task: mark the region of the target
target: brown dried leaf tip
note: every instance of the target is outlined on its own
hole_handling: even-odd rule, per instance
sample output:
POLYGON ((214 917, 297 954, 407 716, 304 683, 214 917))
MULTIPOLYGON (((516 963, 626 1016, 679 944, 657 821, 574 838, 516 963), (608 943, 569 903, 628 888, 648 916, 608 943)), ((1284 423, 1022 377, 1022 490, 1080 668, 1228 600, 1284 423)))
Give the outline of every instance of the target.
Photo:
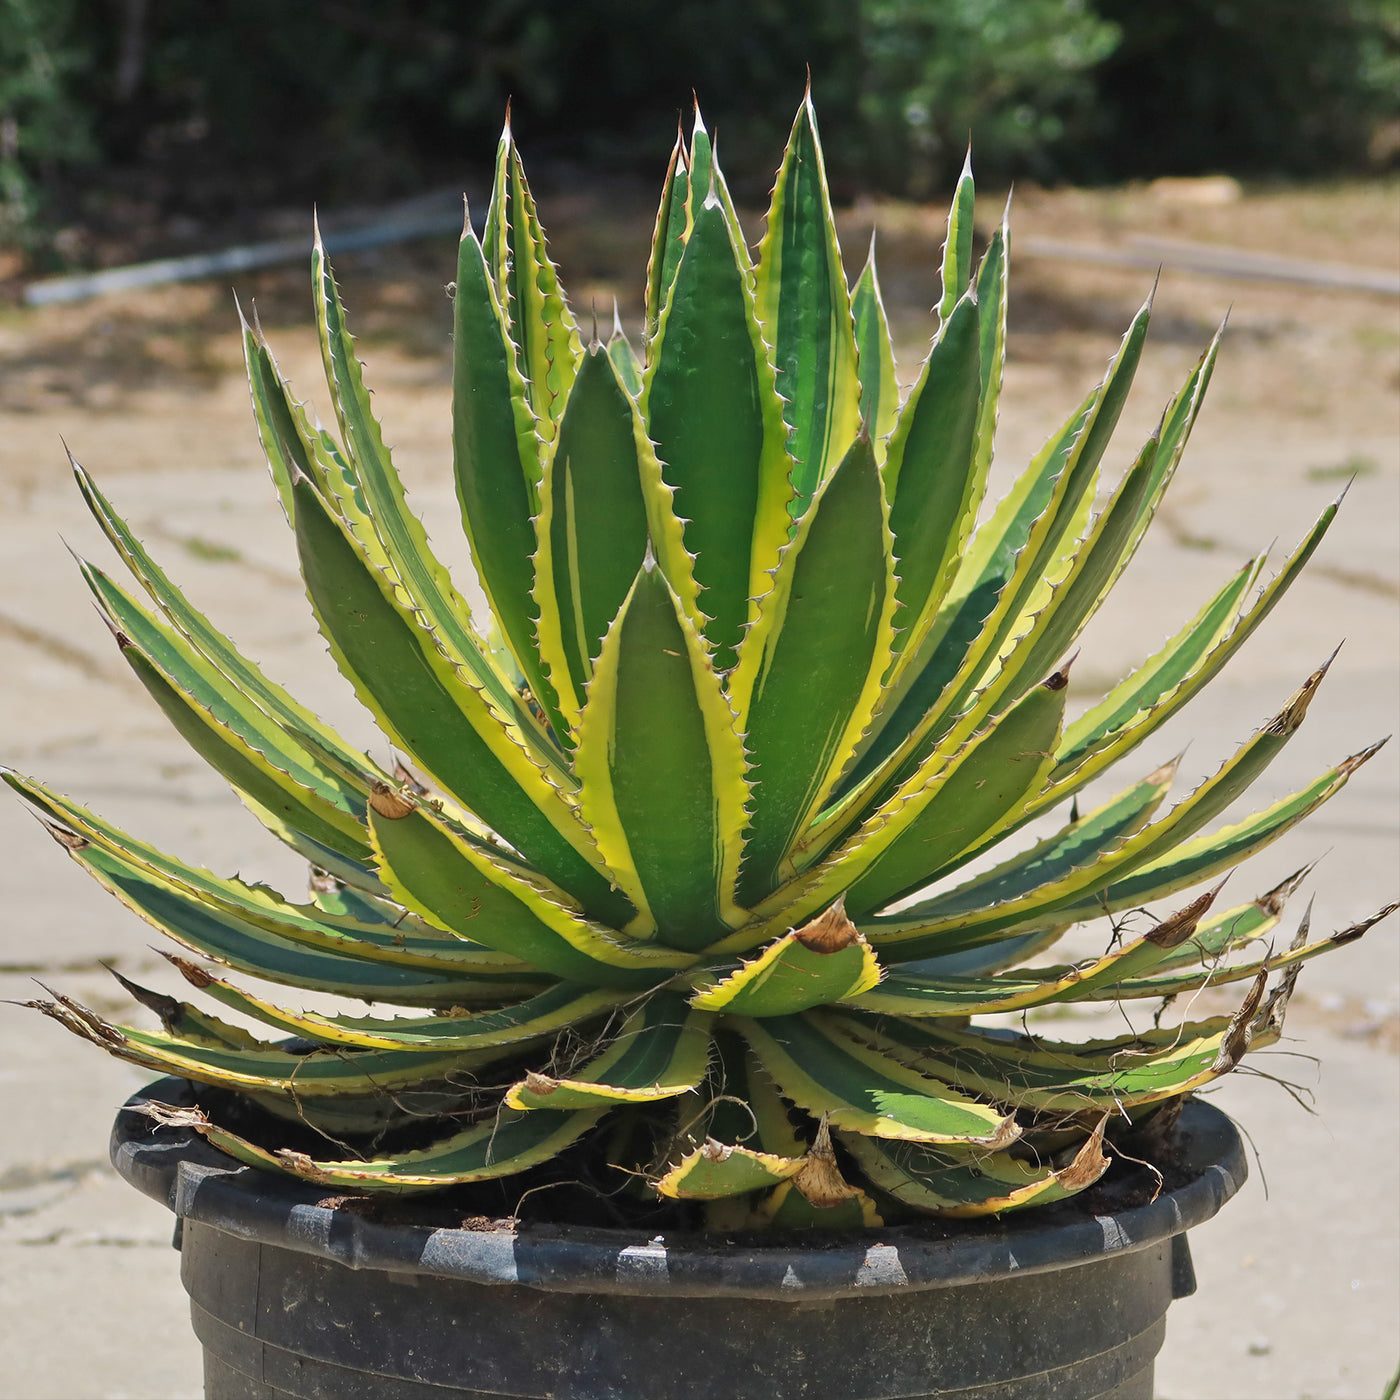
POLYGON ((156 950, 172 964, 191 985, 198 989, 205 989, 215 981, 214 977, 196 963, 165 950, 156 950))
POLYGON ((1212 1073, 1219 1075, 1229 1072, 1238 1064, 1250 1047, 1255 1032, 1254 1017, 1263 999, 1270 969, 1266 966, 1260 969, 1243 1003, 1232 1017, 1223 1038, 1217 1057, 1211 1067, 1212 1073))
POLYGON ((135 1000, 158 1016, 167 1032, 176 1033, 184 1018, 185 1006, 178 999, 146 988, 123 976, 116 968, 104 964, 108 971, 135 1000))
POLYGON ((1056 1173, 1056 1178, 1061 1186, 1070 1192, 1080 1191, 1090 1185, 1101 1177, 1112 1161, 1103 1151, 1104 1136, 1110 1115, 1105 1114, 1099 1120, 1089 1138, 1082 1144, 1069 1164, 1056 1173))
POLYGON ((390 820, 398 820, 406 817, 414 811, 414 804, 388 785, 381 782, 375 782, 368 799, 368 805, 378 814, 390 820))
POLYGON ((839 952, 860 940, 861 934, 845 913, 844 894, 827 909, 795 932, 795 939, 809 950, 817 953, 828 954, 839 952))
POLYGON ((793 1185, 810 1204, 820 1209, 831 1208, 862 1193, 848 1183, 840 1171, 831 1141, 827 1114, 823 1114, 813 1143, 804 1157, 804 1164, 793 1178, 793 1185))
POLYGON ((1223 879, 1213 888, 1157 925, 1144 936, 1145 941, 1159 948, 1172 949, 1183 943, 1195 933, 1199 921, 1209 909, 1225 883, 1223 879))
POLYGON ((54 840, 71 852, 76 853, 86 849, 90 843, 83 837, 62 827, 45 822, 45 827, 54 840))
POLYGON ((713 1163, 719 1163, 727 1160, 733 1153, 734 1149, 733 1145, 726 1144, 712 1137, 707 1137, 701 1149, 701 1155, 707 1161, 713 1163))
POLYGON ((1393 902, 1388 904, 1372 916, 1332 934, 1329 940, 1337 947, 1357 940, 1367 932, 1374 925, 1400 909, 1400 903, 1393 902))
POLYGON ((1284 736, 1291 735, 1301 724, 1316 692, 1337 654, 1335 650, 1325 663, 1312 673, 1292 697, 1282 711, 1265 727, 1264 732, 1284 736))
POLYGON ((1301 868, 1254 901, 1256 907, 1269 917, 1276 917, 1282 912, 1287 900, 1298 888, 1314 867, 1310 865, 1301 868))

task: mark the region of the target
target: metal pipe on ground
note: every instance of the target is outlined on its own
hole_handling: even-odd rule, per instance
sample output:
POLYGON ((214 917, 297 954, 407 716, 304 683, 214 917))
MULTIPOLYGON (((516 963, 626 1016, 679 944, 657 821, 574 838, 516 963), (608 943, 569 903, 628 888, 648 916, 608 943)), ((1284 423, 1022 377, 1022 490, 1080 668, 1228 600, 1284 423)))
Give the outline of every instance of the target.
MULTIPOLYGON (((23 297, 25 304, 35 306, 80 301, 99 296, 181 281, 191 281, 295 261, 308 256, 309 242, 305 236, 240 245, 217 251, 151 261, 88 273, 38 280, 26 286, 23 297)), ((461 230, 463 219, 461 208, 434 208, 323 236, 324 247, 332 254, 384 246, 461 230)))
MULTIPOLYGON (((1173 270, 1239 280, 1271 282, 1400 297, 1400 275, 1387 270, 1280 257, 1224 246, 1158 237, 1132 236, 1125 245, 1091 245, 1034 236, 1019 241, 1021 256, 1112 266, 1173 270)), ((196 280, 299 260, 307 254, 306 238, 291 238, 235 246, 227 249, 36 281, 25 288, 23 300, 30 307, 67 302, 173 282, 196 280)), ((460 230, 462 215, 456 208, 441 208, 434 196, 430 205, 420 201, 379 222, 324 236, 325 248, 332 254, 389 245, 460 230)))

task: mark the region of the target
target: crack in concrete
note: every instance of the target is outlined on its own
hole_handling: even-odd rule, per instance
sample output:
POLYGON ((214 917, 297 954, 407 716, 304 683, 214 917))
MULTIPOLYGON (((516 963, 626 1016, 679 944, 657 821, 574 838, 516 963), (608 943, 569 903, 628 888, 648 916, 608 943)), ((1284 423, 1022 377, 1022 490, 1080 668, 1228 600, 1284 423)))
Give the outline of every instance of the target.
POLYGON ((207 563, 226 563, 235 565, 283 587, 302 587, 302 579, 297 575, 248 557, 235 547, 196 535, 185 535, 172 530, 158 522, 146 521, 142 527, 145 534, 182 548, 188 555, 207 563))
MULTIPOLYGON (((106 972, 109 968, 124 967, 129 971, 161 967, 154 959, 144 959, 133 963, 119 954, 66 962, 0 962, 0 975, 31 976, 49 976, 59 974, 81 974, 106 972)), ((4 1189, 4 1178, 0 1175, 0 1189, 4 1189)))
MULTIPOLYGON (((1322 578, 1346 588, 1389 599, 1400 598, 1400 583, 1373 570, 1357 570, 1314 560, 1308 562, 1306 573, 1307 577, 1322 578)), ((1224 551, 1240 557, 1248 557, 1251 551, 1209 535, 1198 534, 1183 521, 1178 509, 1163 505, 1158 509, 1157 518, 1174 544, 1180 547, 1200 552, 1224 551)))
POLYGON ((95 1171, 105 1170, 108 1165, 106 1158, 85 1158, 51 1167, 23 1164, 13 1166, 0 1173, 0 1191, 17 1191, 62 1181, 80 1181, 95 1171))
POLYGON ((169 1241, 163 1238, 155 1239, 108 1235, 84 1235, 66 1228, 59 1228, 45 1235, 15 1240, 16 1246, 26 1248, 49 1246, 66 1243, 74 1247, 101 1247, 125 1249, 142 1248, 169 1248, 169 1241))
POLYGON ((0 613, 0 637, 5 637, 36 649, 52 659, 77 670, 88 679, 128 688, 135 683, 125 671, 120 672, 95 658, 86 651, 49 632, 0 613))

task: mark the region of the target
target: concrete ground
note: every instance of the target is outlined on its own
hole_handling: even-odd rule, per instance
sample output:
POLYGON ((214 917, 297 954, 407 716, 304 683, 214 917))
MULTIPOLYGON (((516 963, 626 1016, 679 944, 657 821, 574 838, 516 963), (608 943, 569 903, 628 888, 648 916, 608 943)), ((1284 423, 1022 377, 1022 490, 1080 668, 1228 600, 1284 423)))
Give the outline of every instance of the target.
MULTIPOLYGON (((372 733, 322 652, 296 579, 289 541, 263 470, 226 331, 199 347, 200 363, 129 388, 117 368, 83 371, 86 341, 110 324, 194 321, 227 307, 212 293, 171 290, 141 299, 0 321, 0 735, 0 757, 185 857, 299 890, 304 874, 181 745, 118 659, 60 542, 109 562, 64 468, 59 432, 170 570, 273 673, 367 744, 372 733), (87 374, 89 393, 72 393, 70 373, 87 374)), ((1189 743, 1181 788, 1212 770, 1344 637, 1347 641, 1302 731, 1258 784, 1248 809, 1265 805, 1395 727, 1400 639, 1396 616, 1400 465, 1394 304, 1166 277, 1140 391, 1110 458, 1120 467, 1198 351, 1208 325, 1234 299, 1233 333, 1167 512, 1085 643, 1073 682, 1084 701, 1155 648, 1240 561, 1276 537, 1285 552, 1350 475, 1357 477, 1342 514, 1308 574, 1224 676, 1124 769, 1133 778, 1189 743)), ((1161 1400, 1375 1400, 1400 1357, 1400 959, 1394 918, 1359 943, 1304 970, 1285 1043, 1224 1083, 1214 1098, 1247 1128, 1257 1156, 1242 1196, 1191 1237, 1201 1291, 1174 1307, 1157 1375, 1161 1400)), ((189 1329, 167 1213, 119 1183, 105 1160, 112 1109, 144 1079, 27 1012, 0 1005, 0 1400, 188 1400, 200 1393, 199 1353, 189 1329)), ((36 977, 114 1013, 125 1001, 99 964, 163 985, 154 934, 81 877, 17 802, 0 802, 0 998, 29 998, 36 977)), ((1014 335, 999 460, 1018 463, 1097 376, 1141 279, 1028 265, 1018 281, 1031 309, 1014 335), (1071 304, 1098 310, 1048 328, 1037 320, 1071 304)), ((1398 744, 1381 752, 1328 807, 1233 878, 1230 894, 1239 903, 1316 857, 1314 930, 1339 928, 1396 897, 1398 744)), ((379 409, 433 537, 452 560, 462 556, 448 476, 447 384, 440 346, 425 354, 398 339, 365 348, 379 409)), ((350 311, 418 295, 414 278, 366 259, 345 269, 350 311)), ((304 324, 275 335, 293 382, 312 388, 317 356, 304 324)), ((1054 231, 1064 206, 1030 201, 1029 231, 1054 231)), ((1251 204, 1243 202, 1234 241, 1246 243, 1251 204)))

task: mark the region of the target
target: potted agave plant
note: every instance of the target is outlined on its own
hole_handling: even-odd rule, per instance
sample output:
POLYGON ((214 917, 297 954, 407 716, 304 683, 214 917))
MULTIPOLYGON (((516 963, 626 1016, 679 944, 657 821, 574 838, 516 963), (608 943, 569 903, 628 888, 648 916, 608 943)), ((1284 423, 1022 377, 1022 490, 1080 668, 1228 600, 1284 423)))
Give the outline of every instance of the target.
POLYGON ((31 1004, 108 1052, 167 1075, 121 1111, 112 1148, 122 1174, 176 1211, 209 1397, 911 1397, 1148 1397, 1167 1304, 1192 1286, 1184 1232, 1227 1200, 1246 1170, 1235 1130, 1192 1094, 1277 1037, 1298 968, 1365 931, 1269 941, 1296 880, 1221 910, 1218 878, 1337 793, 1371 748, 1241 822, 1214 824, 1300 726, 1324 666, 1210 778, 1168 808, 1169 765, 1080 810, 1075 795, 1135 748, 1220 672, 1295 579, 1335 515, 1333 504, 1262 588, 1260 560, 1237 573, 1154 655, 1083 714, 1067 719, 1066 656, 1134 552, 1178 465, 1217 357, 1216 337, 1122 476, 1105 488, 1102 462, 1144 345, 1150 308, 1135 316, 1108 370, 990 512, 983 511, 1006 345, 1007 235, 1003 224, 973 267, 973 177, 965 170, 950 210, 933 347, 902 403, 873 259, 847 288, 810 100, 803 101, 776 181, 765 235, 752 261, 704 125, 674 150, 654 234, 641 345, 581 332, 560 284, 508 129, 482 234, 464 228, 455 285, 453 436, 457 493, 485 608, 474 614, 430 549, 384 447, 324 250, 313 251, 314 300, 337 430, 319 427, 290 393, 257 326, 243 327, 254 412, 322 636, 396 757, 362 754, 273 682, 187 601, 80 467, 78 486, 147 602, 90 563, 82 569, 126 661, 182 735, 313 872, 304 901, 182 863, 28 777, 6 775, 79 865, 181 948, 169 960, 199 996, 189 1002, 121 980, 161 1027, 117 1024, 61 994, 31 1004), (977 1020, 1051 1005, 1168 997, 1207 981, 1241 988, 1234 1015, 1074 1044, 977 1020), (1076 923, 1161 900, 1174 911, 1090 961, 1054 966, 1039 955, 1076 923), (355 999, 355 1009, 297 1009, 300 991, 355 999))

